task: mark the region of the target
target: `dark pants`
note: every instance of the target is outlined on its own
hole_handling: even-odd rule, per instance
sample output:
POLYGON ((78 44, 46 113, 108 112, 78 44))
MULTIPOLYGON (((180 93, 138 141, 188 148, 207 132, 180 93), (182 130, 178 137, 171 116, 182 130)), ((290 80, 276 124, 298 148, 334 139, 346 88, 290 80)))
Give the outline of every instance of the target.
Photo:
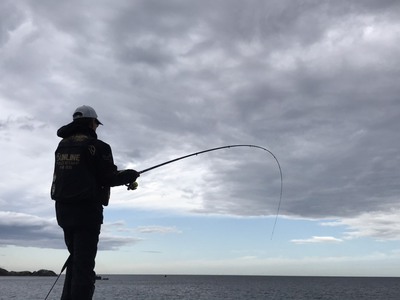
POLYGON ((64 233, 64 237, 66 245, 70 254, 69 260, 67 266, 66 275, 61 300, 90 300, 92 299, 95 287, 95 274, 94 270, 95 264, 95 259, 97 251, 97 246, 99 239, 100 229, 100 225, 96 226, 90 227, 63 227, 64 233))

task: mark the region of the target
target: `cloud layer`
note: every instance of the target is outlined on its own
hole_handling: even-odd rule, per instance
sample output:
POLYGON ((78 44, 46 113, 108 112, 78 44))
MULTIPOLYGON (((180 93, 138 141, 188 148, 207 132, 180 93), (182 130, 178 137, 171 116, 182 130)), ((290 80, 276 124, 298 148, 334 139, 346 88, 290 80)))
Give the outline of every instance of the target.
MULTIPOLYGON (((284 174, 284 196, 280 214, 293 218, 336 219, 350 229, 349 236, 368 236, 385 239, 398 239, 392 228, 398 222, 395 217, 386 219, 387 226, 379 226, 381 219, 372 217, 399 211, 399 169, 400 163, 398 131, 400 119, 399 84, 399 7, 398 1, 302 1, 295 4, 291 1, 159 1, 155 0, 119 1, 113 4, 103 1, 34 2, 27 1, 3 1, 0 5, 0 101, 2 109, 0 117, 0 140, 3 171, 0 180, 0 210, 8 221, 2 221, 0 244, 19 243, 12 238, 23 231, 50 239, 54 237, 51 205, 48 198, 57 128, 70 121, 73 109, 80 104, 93 105, 105 125, 100 132, 101 137, 113 146, 116 162, 122 168, 129 166, 141 169, 187 153, 228 144, 251 143, 267 147, 279 158, 284 174), (371 229, 377 225, 381 228, 379 234, 371 229), (9 224, 14 218, 23 222, 9 224)), ((274 161, 262 153, 242 149, 205 155, 143 176, 141 186, 148 188, 133 202, 125 202, 127 206, 150 205, 159 209, 172 209, 189 213, 225 214, 240 216, 275 215, 279 193, 279 173, 274 161), (162 196, 172 201, 159 201, 162 196)), ((115 194, 115 203, 127 196, 118 190, 115 194)), ((117 245, 135 241, 120 240, 117 245)))

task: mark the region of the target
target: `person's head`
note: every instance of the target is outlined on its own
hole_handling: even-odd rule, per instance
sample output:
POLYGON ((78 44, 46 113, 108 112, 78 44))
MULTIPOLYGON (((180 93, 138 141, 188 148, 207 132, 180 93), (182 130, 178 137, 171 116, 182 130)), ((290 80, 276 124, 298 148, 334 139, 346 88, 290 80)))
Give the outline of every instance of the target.
POLYGON ((95 130, 99 125, 103 125, 98 119, 97 113, 95 111, 92 107, 85 105, 78 107, 73 114, 73 121, 76 122, 80 123, 89 127, 95 130))

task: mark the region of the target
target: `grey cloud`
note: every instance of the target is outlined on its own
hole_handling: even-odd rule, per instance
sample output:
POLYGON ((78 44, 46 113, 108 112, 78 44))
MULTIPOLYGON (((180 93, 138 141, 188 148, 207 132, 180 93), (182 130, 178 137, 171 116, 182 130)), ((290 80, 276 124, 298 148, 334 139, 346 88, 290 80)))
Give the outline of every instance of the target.
POLYGON ((398 208, 391 207, 383 210, 378 210, 371 212, 366 211, 357 216, 350 216, 334 221, 328 221, 321 224, 324 226, 346 226, 347 229, 344 234, 343 239, 348 240, 367 237, 382 241, 395 240, 399 240, 400 236, 400 233, 398 225, 398 208))
POLYGON ((135 244, 141 241, 142 241, 142 239, 131 237, 112 236, 102 235, 101 240, 98 246, 99 250, 117 250, 122 247, 125 246, 135 244))
POLYGON ((22 10, 11 1, 2 1, 0 5, 0 46, 2 46, 9 41, 10 33, 17 27, 22 23, 26 16, 22 10))
POLYGON ((61 231, 56 231, 56 224, 54 220, 48 220, 31 215, 21 213, 5 212, 0 212, 1 217, 0 226, 0 245, 12 245, 30 247, 28 246, 43 248, 63 248, 63 241, 61 231))
POLYGON ((149 234, 150 233, 160 233, 164 234, 175 233, 180 233, 181 231, 174 227, 157 226, 153 225, 154 226, 141 226, 136 229, 141 233, 149 234))
MULTIPOLYGON (((58 227, 55 219, 47 219, 33 215, 23 213, 19 213, 7 211, 0 211, 0 246, 12 245, 24 247, 33 247, 44 248, 61 249, 65 248, 63 237, 62 229, 58 227)), ((134 244, 142 240, 137 238, 117 236, 110 234, 102 234, 101 241, 99 244, 99 250, 116 250, 126 245, 134 244)))
MULTIPOLYGON (((254 143, 269 148, 280 160, 284 175, 284 194, 281 213, 289 216, 318 218, 333 217, 346 217, 398 205, 398 143, 396 139, 399 123, 399 49, 398 26, 399 4, 395 1, 302 1, 295 4, 291 1, 129 1, 111 5, 101 2, 81 4, 70 2, 57 5, 50 1, 42 1, 33 6, 33 2, 23 2, 35 27, 25 44, 33 50, 27 57, 20 50, 7 63, 7 76, 2 75, 1 93, 9 101, 14 100, 37 118, 47 111, 46 120, 54 130, 70 120, 74 105, 88 104, 95 107, 105 125, 100 133, 113 147, 118 163, 133 162, 140 167, 148 163, 206 148, 235 143, 254 143), (62 47, 49 43, 55 35, 60 39, 62 47), (52 58, 48 62, 40 49, 47 49, 52 58)), ((208 176, 198 179, 213 187, 201 193, 203 208, 197 212, 214 212, 238 215, 262 215, 275 213, 278 198, 279 174, 273 161, 252 152, 215 154, 203 163, 210 166, 208 176)), ((11 29, 19 25, 17 21, 5 21, 11 29)), ((17 10, 8 1, 7 11, 17 10)), ((2 121, 0 130, 4 130, 8 124, 2 121)), ((7 43, 8 37, 1 39, 7 43)))

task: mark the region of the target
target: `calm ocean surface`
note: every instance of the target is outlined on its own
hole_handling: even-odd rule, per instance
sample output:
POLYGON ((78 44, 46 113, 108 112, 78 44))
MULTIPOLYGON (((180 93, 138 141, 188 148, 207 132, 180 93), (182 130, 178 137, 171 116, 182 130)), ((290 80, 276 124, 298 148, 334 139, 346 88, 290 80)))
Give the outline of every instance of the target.
MULTIPOLYGON (((357 299, 385 300, 400 299, 400 278, 373 278, 333 277, 291 277, 247 276, 202 276, 170 275, 166 277, 159 275, 108 275, 109 280, 100 280, 96 282, 96 289, 94 300, 127 300, 131 299, 146 300, 180 299, 207 300, 238 299, 250 300, 255 299, 294 299, 298 300, 325 299, 350 300, 357 299)), ((44 300, 56 277, 0 277, 0 300, 7 300, 14 299, 21 300, 44 300)), ((62 275, 48 299, 54 300, 60 298, 64 278, 62 275)))

